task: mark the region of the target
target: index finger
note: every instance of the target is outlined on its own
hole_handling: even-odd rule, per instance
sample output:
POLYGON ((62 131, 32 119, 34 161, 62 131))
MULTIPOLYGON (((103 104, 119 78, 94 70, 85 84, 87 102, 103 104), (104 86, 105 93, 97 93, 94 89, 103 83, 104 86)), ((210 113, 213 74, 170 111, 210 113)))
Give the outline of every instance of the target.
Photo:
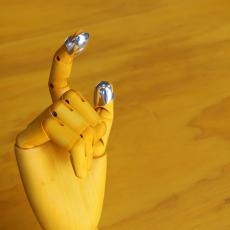
POLYGON ((56 52, 53 58, 53 60, 50 74, 49 79, 49 88, 50 92, 53 102, 59 99, 62 95, 64 93, 70 89, 69 85, 67 81, 70 75, 72 67, 73 60, 76 55, 82 51, 87 43, 89 38, 89 34, 84 32, 82 33, 78 32, 68 37, 65 42, 56 52))

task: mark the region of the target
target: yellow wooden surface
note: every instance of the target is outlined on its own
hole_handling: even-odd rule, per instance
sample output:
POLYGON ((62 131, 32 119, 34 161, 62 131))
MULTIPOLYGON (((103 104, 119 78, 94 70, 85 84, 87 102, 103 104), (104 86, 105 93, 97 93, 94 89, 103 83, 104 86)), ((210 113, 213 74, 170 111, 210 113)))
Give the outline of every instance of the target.
POLYGON ((66 36, 81 27, 90 33, 91 41, 86 51, 74 64, 71 80, 72 87, 81 91, 86 97, 90 98, 95 84, 104 79, 113 82, 116 94, 115 121, 108 149, 109 155, 108 176, 105 201, 99 229, 114 229, 195 230, 230 230, 230 224, 230 52, 230 2, 226 0, 179 0, 107 1, 103 0, 89 1, 1 1, 0 12, 0 93, 0 128, 0 229, 40 229, 26 199, 19 176, 13 151, 15 136, 21 130, 51 102, 47 86, 48 77, 53 54, 66 36))

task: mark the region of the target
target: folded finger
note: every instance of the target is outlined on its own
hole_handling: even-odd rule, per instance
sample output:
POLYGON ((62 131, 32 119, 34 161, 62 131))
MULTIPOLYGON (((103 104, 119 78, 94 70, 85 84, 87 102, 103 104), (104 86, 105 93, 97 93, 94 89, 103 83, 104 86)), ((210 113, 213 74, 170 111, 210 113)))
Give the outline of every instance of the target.
POLYGON ((93 144, 94 136, 94 132, 93 128, 89 127, 83 132, 83 134, 81 136, 85 143, 85 153, 87 164, 87 169, 90 170, 92 165, 93 151, 93 144))
MULTIPOLYGON (((43 126, 45 130, 51 141, 52 141, 59 146, 67 150, 70 154, 70 159, 75 175, 79 177, 80 178, 85 178, 87 175, 89 160, 89 156, 87 156, 86 152, 89 154, 85 140, 84 140, 82 135, 78 135, 75 131, 64 124, 54 117, 50 116, 43 121, 43 126)), ((90 155, 91 159, 92 162, 92 149, 90 155)))
POLYGON ((74 109, 70 107, 64 103, 60 100, 59 101, 53 104, 50 108, 50 110, 51 116, 55 117, 57 119, 61 122, 66 125, 71 129, 73 129, 79 136, 88 126, 88 124, 84 117, 82 117, 80 113, 74 109))
POLYGON ((77 177, 78 176, 80 178, 85 178, 87 175, 87 160, 85 152, 85 143, 83 139, 82 138, 78 140, 70 151, 70 158, 72 166, 77 177))
POLYGON ((85 118, 89 124, 94 126, 95 125, 100 121, 100 118, 94 109, 90 104, 80 93, 75 91, 71 89, 62 96, 62 98, 65 102, 69 104, 76 110, 81 114, 81 116, 85 118))
POLYGON ((64 148, 69 151, 72 147, 76 141, 78 141, 81 137, 78 135, 71 129, 67 126, 57 120, 58 119, 53 118, 50 116, 43 120, 42 125, 47 135, 48 135, 52 142, 63 148, 64 148))

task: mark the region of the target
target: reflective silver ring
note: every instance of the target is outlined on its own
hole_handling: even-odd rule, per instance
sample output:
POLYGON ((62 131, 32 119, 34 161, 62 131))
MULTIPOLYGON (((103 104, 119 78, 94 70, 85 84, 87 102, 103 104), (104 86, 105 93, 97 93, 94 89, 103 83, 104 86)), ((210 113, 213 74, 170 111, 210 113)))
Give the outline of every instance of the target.
POLYGON ((105 81, 101 81, 95 88, 94 95, 94 102, 95 106, 103 106, 107 104, 114 99, 114 94, 113 89, 111 84, 105 81))
POLYGON ((89 34, 85 32, 84 32, 82 33, 81 33, 73 37, 73 36, 68 37, 65 42, 65 45, 68 52, 71 53, 73 52, 75 46, 77 45, 78 49, 77 47, 77 52, 80 53, 85 47, 88 42, 89 38, 89 34))

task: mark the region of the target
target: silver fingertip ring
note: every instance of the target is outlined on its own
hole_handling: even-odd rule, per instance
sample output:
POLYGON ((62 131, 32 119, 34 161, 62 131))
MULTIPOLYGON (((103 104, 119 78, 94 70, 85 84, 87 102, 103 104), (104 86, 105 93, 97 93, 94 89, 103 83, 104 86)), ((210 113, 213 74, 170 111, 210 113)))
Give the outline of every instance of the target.
POLYGON ((89 33, 84 32, 79 34, 78 34, 75 36, 71 36, 66 39, 65 44, 66 48, 69 53, 72 53, 74 49, 75 46, 79 47, 77 49, 77 53, 80 53, 85 47, 88 42, 89 38, 89 33))
POLYGON ((95 106, 103 106, 107 104, 114 99, 114 95, 113 88, 111 84, 105 81, 101 81, 95 88, 94 97, 94 102, 95 106))

